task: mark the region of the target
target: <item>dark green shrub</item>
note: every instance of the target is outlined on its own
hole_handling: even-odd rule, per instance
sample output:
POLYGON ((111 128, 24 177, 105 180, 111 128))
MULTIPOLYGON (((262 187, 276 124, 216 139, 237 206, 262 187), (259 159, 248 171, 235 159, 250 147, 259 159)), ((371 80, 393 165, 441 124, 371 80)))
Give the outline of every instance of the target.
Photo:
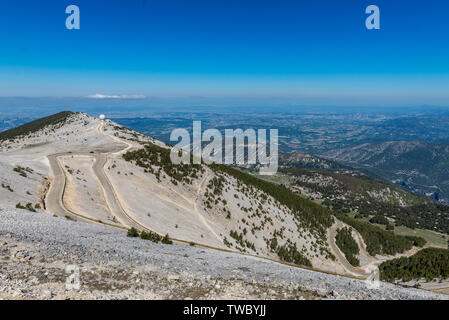
POLYGON ((129 229, 127 233, 127 236, 130 237, 138 237, 139 235, 138 230, 133 227, 129 229))
POLYGON ((140 238, 145 240, 149 240, 155 243, 157 243, 161 241, 161 236, 154 232, 150 231, 146 232, 147 231, 141 231, 140 236, 140 238))
POLYGON ((166 244, 173 244, 173 241, 170 239, 168 234, 167 234, 162 238, 161 243, 166 244))

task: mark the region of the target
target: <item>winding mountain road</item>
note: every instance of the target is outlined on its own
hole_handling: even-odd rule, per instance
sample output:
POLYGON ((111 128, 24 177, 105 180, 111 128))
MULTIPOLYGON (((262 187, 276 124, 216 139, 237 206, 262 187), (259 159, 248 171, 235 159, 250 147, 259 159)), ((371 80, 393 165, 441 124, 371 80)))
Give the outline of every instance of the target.
POLYGON ((344 227, 343 223, 338 220, 328 229, 328 242, 330 246, 332 252, 348 273, 358 277, 362 277, 367 278, 372 274, 366 272, 361 268, 352 266, 348 261, 342 251, 338 247, 335 241, 336 234, 338 229, 344 227))
MULTIPOLYGON (((64 216, 75 220, 79 219, 87 221, 109 225, 117 228, 128 229, 133 227, 139 230, 143 230, 157 232, 140 223, 135 219, 129 215, 123 207, 117 194, 113 186, 104 169, 105 165, 110 157, 114 158, 120 156, 133 148, 132 144, 107 133, 103 130, 104 124, 102 121, 96 129, 98 133, 106 136, 117 142, 124 144, 126 146, 121 150, 116 152, 104 153, 79 152, 73 153, 60 153, 49 155, 48 157, 51 169, 54 177, 49 190, 45 198, 46 207, 48 211, 59 216, 64 216), (76 213, 66 207, 64 203, 64 197, 66 189, 66 184, 67 178, 59 158, 64 156, 85 156, 95 159, 92 169, 99 186, 103 194, 109 213, 113 217, 119 222, 121 226, 100 222, 96 219, 92 218, 85 214, 76 213)), ((177 194, 192 205, 192 208, 187 208, 165 197, 164 201, 169 201, 181 208, 187 210, 193 210, 199 218, 221 243, 222 240, 209 225, 198 209, 196 203, 196 199, 190 199, 181 194, 177 194)), ((199 186, 198 195, 207 177, 206 175, 199 186)), ((176 239, 172 239, 184 243, 188 243, 188 241, 176 239)))
MULTIPOLYGON (((53 175, 53 180, 45 198, 46 207, 48 211, 59 216, 64 216, 75 220, 79 219, 91 222, 104 224, 118 228, 127 229, 132 228, 150 230, 127 215, 118 200, 114 190, 109 180, 105 174, 104 169, 105 164, 108 158, 108 153, 93 153, 92 152, 58 153, 47 156, 53 175), (116 220, 120 222, 121 226, 101 222, 84 214, 76 213, 66 207, 64 203, 64 197, 66 190, 66 184, 67 178, 63 169, 59 158, 64 156, 86 156, 95 159, 94 164, 92 168, 95 176, 103 193, 109 212, 116 220)), ((133 147, 131 143, 126 143, 119 139, 104 133, 103 128, 105 123, 101 122, 97 128, 98 132, 126 145, 126 147, 113 155, 117 156, 129 150, 133 147)))
MULTIPOLYGON (((151 231, 159 234, 159 233, 138 222, 126 212, 121 204, 114 188, 106 174, 104 168, 109 158, 115 158, 130 150, 134 147, 132 144, 107 133, 103 130, 104 124, 102 121, 97 128, 98 132, 126 146, 120 151, 112 150, 109 152, 102 151, 102 153, 83 152, 67 153, 58 153, 47 156, 53 176, 52 182, 44 200, 46 205, 47 211, 58 216, 68 217, 77 221, 77 219, 118 228, 125 230, 133 227, 139 230, 151 231), (66 189, 66 184, 67 178, 59 158, 66 156, 86 156, 95 159, 94 164, 92 168, 104 196, 110 215, 118 221, 120 225, 101 222, 84 214, 77 213, 67 208, 64 204, 64 196, 66 189)), ((196 246, 226 252, 231 252, 254 257, 300 268, 323 273, 358 279, 364 279, 369 275, 351 266, 344 257, 336 246, 334 242, 330 241, 329 242, 333 250, 347 270, 348 276, 307 267, 299 266, 274 259, 241 253, 236 251, 215 247, 203 244, 196 244, 196 246)), ((196 204, 197 198, 189 200, 198 217, 211 231, 220 241, 221 239, 210 226, 199 211, 196 204)), ((205 177, 199 185, 197 195, 198 197, 208 177, 205 177)), ((174 242, 186 244, 190 244, 190 241, 172 238, 174 242)), ((336 231, 331 231, 331 235, 336 231)))

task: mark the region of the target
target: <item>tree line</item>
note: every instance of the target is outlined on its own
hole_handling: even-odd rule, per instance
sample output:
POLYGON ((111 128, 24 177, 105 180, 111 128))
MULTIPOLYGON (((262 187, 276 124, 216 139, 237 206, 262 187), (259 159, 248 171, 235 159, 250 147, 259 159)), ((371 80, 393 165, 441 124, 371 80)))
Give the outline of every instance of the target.
POLYGON ((449 278, 449 250, 437 248, 427 248, 422 250, 410 257, 403 257, 383 262, 379 267, 380 275, 380 279, 384 281, 394 282, 400 280, 407 282, 413 280, 425 279, 426 281, 430 281, 434 279, 441 279, 443 280, 449 278))

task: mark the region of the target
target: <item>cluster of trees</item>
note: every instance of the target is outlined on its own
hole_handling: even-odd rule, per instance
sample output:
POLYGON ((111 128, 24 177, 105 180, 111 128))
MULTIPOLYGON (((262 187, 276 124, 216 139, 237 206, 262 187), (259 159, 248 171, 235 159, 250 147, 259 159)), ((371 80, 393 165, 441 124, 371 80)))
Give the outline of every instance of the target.
POLYGON ((281 260, 289 263, 293 263, 297 265, 301 265, 305 266, 312 267, 312 264, 308 258, 304 256, 301 252, 299 252, 295 243, 293 244, 288 241, 282 246, 278 245, 277 241, 274 237, 271 241, 271 249, 275 251, 280 259, 281 260))
POLYGON ((449 278, 449 250, 436 248, 427 248, 422 250, 410 257, 402 257, 384 262, 379 266, 380 276, 381 280, 392 282, 399 280, 406 282, 416 279, 417 280, 425 278, 427 282, 436 279, 445 279, 449 278))
MULTIPOLYGON (((380 215, 372 217, 369 221, 370 223, 377 224, 385 225, 386 226, 386 230, 390 231, 394 230, 394 225, 385 217, 381 215, 380 215)), ((359 218, 363 216, 362 214, 358 214, 354 217, 357 218, 359 218)))
POLYGON ((366 245, 368 253, 373 256, 379 254, 393 255, 398 253, 402 253, 407 250, 411 249, 414 245, 422 247, 426 242, 423 238, 417 237, 403 236, 395 235, 393 232, 384 230, 367 222, 365 222, 351 218, 346 215, 339 213, 335 213, 336 217, 340 220, 351 226, 359 232, 363 238, 366 245))
POLYGON ((245 247, 250 249, 256 252, 255 244, 245 239, 244 238, 244 233, 240 233, 240 234, 236 231, 231 230, 230 232, 230 236, 234 239, 235 239, 237 243, 241 246, 242 249, 246 248, 245 247))
POLYGON ((207 187, 213 194, 217 196, 222 195, 222 194, 224 187, 225 180, 223 176, 220 175, 220 176, 213 177, 209 182, 207 187))
POLYGON ((337 234, 335 238, 337 245, 344 254, 349 263, 354 266, 360 266, 360 261, 356 256, 359 252, 359 248, 357 243, 353 237, 350 229, 345 227, 337 230, 337 234))
POLYGON ((389 221, 386 217, 382 216, 375 216, 368 221, 371 223, 385 225, 389 225, 389 221))
POLYGON ((204 170, 200 164, 173 164, 170 158, 170 150, 158 146, 148 142, 142 149, 128 152, 123 155, 123 158, 127 161, 134 161, 136 165, 145 169, 145 171, 154 174, 158 180, 160 180, 162 172, 171 178, 171 180, 175 185, 179 182, 188 184, 192 184, 192 179, 196 179, 204 170))
POLYGON ((156 233, 151 231, 146 231, 142 230, 139 234, 139 231, 133 227, 128 230, 127 235, 129 237, 140 237, 140 238, 145 240, 149 240, 155 243, 159 243, 160 242, 164 244, 172 244, 173 242, 170 238, 168 234, 167 234, 163 237, 156 233))
POLYGON ((65 121, 69 116, 74 113, 69 111, 64 111, 52 115, 47 117, 42 118, 25 124, 17 127, 0 133, 0 141, 5 140, 19 138, 21 137, 37 131, 45 127, 50 125, 54 125, 65 121))
POLYGON ((406 206, 402 206, 383 201, 370 198, 347 197, 344 201, 340 199, 333 200, 327 199, 323 201, 323 205, 330 207, 335 211, 341 213, 347 213, 350 211, 358 211, 361 216, 373 215, 376 217, 389 217, 395 219, 395 225, 408 227, 414 229, 418 227, 423 229, 434 230, 445 233, 449 233, 449 206, 441 204, 433 203, 423 198, 423 203, 406 206))
POLYGON ((424 229, 434 230, 445 233, 449 233, 449 206, 434 203, 426 201, 422 203, 409 206, 402 206, 379 202, 368 205, 365 202, 360 205, 359 212, 367 214, 373 214, 377 216, 381 216, 385 215, 394 219, 396 226, 405 226, 414 229, 418 227, 424 229))

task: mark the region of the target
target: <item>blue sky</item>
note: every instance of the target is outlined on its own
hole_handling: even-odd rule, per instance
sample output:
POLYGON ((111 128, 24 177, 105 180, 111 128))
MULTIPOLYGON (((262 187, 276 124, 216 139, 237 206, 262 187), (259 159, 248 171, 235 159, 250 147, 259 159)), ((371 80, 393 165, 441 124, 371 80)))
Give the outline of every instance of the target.
POLYGON ((338 103, 375 100, 384 103, 449 105, 449 23, 447 19, 449 5, 448 1, 378 0, 298 0, 294 1, 230 0, 185 1, 165 0, 154 1, 138 0, 41 0, 1 1, 0 9, 0 96, 84 96, 96 94, 133 96, 138 95, 165 97, 202 96, 220 97, 235 96, 256 97, 275 96, 296 99, 298 103, 312 99, 338 103), (81 11, 81 29, 74 31, 65 29, 65 7, 70 4, 77 4, 81 11), (378 5, 381 12, 381 30, 366 30, 365 25, 365 7, 370 4, 378 5))

